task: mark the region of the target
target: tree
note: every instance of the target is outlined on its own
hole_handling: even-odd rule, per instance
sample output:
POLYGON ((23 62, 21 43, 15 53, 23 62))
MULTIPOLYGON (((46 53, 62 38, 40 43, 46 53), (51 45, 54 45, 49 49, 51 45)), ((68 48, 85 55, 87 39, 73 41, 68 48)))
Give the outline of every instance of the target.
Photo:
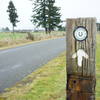
POLYGON ((13 34, 14 32, 14 27, 16 27, 16 24, 20 21, 16 20, 18 19, 17 11, 12 1, 9 2, 7 13, 8 11, 9 15, 9 19, 12 24, 13 30, 13 34))
POLYGON ((60 17, 61 19, 61 14, 59 13, 60 9, 60 8, 55 6, 54 3, 55 5, 55 0, 35 0, 33 4, 34 4, 33 13, 32 20, 31 20, 33 23, 34 24, 38 27, 40 27, 40 26, 44 28, 46 33, 51 33, 51 31, 52 31, 56 28, 57 28, 61 27, 60 22, 61 24, 61 20, 60 17))
POLYGON ((62 26, 58 24, 62 23, 61 22, 61 18, 60 20, 61 14, 59 13, 60 9, 59 7, 54 6, 55 0, 48 0, 48 29, 49 33, 56 28, 58 28, 62 26))
POLYGON ((43 26, 41 27, 45 28, 45 32, 47 33, 47 17, 46 19, 47 11, 46 7, 47 9, 46 4, 46 0, 36 0, 32 3, 34 4, 33 13, 32 20, 31 20, 33 24, 37 26, 38 27, 43 26))

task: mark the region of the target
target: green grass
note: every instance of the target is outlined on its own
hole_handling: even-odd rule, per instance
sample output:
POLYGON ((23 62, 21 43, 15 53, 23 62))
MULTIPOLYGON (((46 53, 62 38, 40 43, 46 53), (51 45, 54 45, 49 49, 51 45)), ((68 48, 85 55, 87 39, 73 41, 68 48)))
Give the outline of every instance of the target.
POLYGON ((97 82, 96 91, 96 97, 97 99, 95 100, 100 100, 100 35, 97 35, 97 40, 96 53, 96 73, 97 81, 96 84, 97 82))
POLYGON ((0 40, 11 39, 11 40, 14 39, 19 39, 24 38, 28 35, 26 33, 22 34, 24 33, 13 33, 15 34, 11 33, 0 33, 0 40))
MULTIPOLYGON (((42 67, 25 78, 19 83, 17 84, 13 87, 9 89, 6 90, 8 91, 2 94, 1 95, 1 100, 67 100, 65 99, 66 97, 65 89, 66 87, 66 61, 65 52, 58 57, 48 63, 42 67)), ((96 100, 100 100, 100 45, 100 35, 97 35, 97 41, 96 58, 96 67, 97 77, 96 94, 96 100)))

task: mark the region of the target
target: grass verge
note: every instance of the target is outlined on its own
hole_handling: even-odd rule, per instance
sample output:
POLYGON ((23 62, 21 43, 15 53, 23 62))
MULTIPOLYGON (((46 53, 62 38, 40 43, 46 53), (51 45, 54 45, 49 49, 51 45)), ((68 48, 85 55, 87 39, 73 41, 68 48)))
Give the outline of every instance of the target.
POLYGON ((1 100, 64 100, 65 98, 65 84, 66 80, 65 75, 65 53, 64 53, 55 59, 51 61, 47 64, 38 70, 29 75, 28 77, 24 79, 14 87, 6 90, 8 91, 2 94, 1 95, 1 100))

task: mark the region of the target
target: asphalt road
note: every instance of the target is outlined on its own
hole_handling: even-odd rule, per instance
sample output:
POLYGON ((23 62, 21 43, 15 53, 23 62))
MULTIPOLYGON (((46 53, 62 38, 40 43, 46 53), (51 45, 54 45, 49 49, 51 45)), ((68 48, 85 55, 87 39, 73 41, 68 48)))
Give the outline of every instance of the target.
POLYGON ((8 88, 12 86, 17 82, 19 81, 32 72, 38 68, 42 65, 47 63, 48 61, 52 59, 65 50, 65 38, 60 38, 58 39, 50 40, 39 42, 24 46, 14 48, 6 50, 0 50, 0 92, 3 92, 5 88, 8 88))

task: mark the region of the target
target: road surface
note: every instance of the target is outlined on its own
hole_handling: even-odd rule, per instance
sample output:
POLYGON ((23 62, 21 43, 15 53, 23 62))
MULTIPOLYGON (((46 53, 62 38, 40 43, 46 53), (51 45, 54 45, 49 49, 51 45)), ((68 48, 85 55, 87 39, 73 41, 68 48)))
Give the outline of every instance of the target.
POLYGON ((38 68, 42 65, 47 63, 48 61, 52 59, 65 50, 65 38, 58 38, 60 39, 49 40, 35 43, 24 46, 14 48, 6 50, 0 50, 0 92, 3 92, 5 88, 8 88, 12 86, 17 82, 21 80, 26 76, 38 68))

